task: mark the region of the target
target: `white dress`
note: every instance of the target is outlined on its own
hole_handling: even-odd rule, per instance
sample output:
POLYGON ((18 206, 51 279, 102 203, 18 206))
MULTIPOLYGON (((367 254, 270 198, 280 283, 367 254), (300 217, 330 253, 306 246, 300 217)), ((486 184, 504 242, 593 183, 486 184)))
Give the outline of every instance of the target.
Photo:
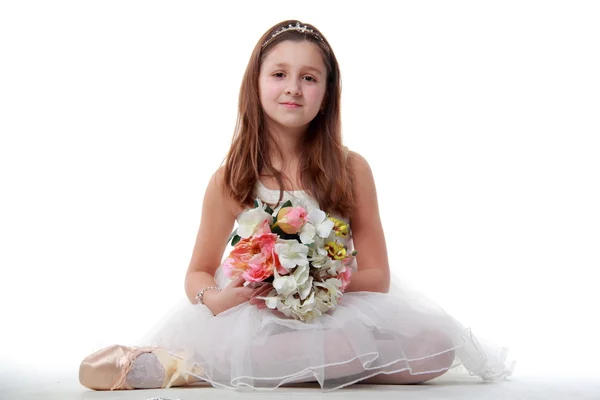
MULTIPOLYGON (((275 388, 286 383, 317 381, 324 390, 337 389, 381 373, 391 373, 409 369, 413 375, 449 369, 459 370, 487 381, 502 380, 511 375, 515 365, 506 363, 507 349, 478 340, 471 331, 446 313, 440 306, 420 293, 404 286, 394 276, 390 293, 360 292, 345 292, 336 309, 308 323, 282 317, 268 309, 260 309, 246 302, 215 316, 204 306, 191 304, 187 298, 181 300, 141 341, 141 345, 160 346, 184 357, 188 366, 199 365, 205 372, 197 377, 217 387, 266 390, 275 388), (450 363, 452 351, 455 359, 450 363)), ((299 205, 306 204, 318 206, 315 200, 303 191, 284 192, 282 204, 288 199, 299 205)), ((280 191, 268 189, 258 181, 255 193, 267 203, 277 203, 280 191)), ((214 277, 220 287, 225 287, 229 282, 219 266, 214 277)), ((350 251, 353 247, 350 234, 345 242, 350 251)), ((223 261, 231 249, 228 245, 223 261)))

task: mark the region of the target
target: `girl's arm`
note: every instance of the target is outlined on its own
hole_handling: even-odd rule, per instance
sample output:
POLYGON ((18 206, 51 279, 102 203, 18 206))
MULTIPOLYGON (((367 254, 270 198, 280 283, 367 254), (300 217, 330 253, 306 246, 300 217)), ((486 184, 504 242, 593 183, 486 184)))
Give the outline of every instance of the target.
POLYGON ((352 274, 350 283, 346 289, 345 292, 354 291, 365 291, 387 293, 389 290, 389 274, 377 268, 363 269, 361 268, 352 274))
MULTIPOLYGON (((234 226, 236 214, 236 206, 233 200, 225 197, 221 189, 223 182, 223 166, 211 177, 203 199, 201 220, 193 252, 185 278, 185 288, 186 294, 191 303, 196 304, 196 295, 201 289, 211 286, 217 286, 214 277, 215 272, 221 262, 228 238, 234 226)), ((236 281, 222 292, 211 290, 206 291, 203 298, 204 303, 215 315, 248 300, 254 290, 242 286, 243 281, 236 281)))
POLYGON ((390 275, 386 243, 379 213, 375 183, 371 169, 365 158, 355 152, 350 151, 351 163, 355 176, 355 206, 350 217, 350 222, 354 247, 358 252, 356 258, 358 269, 351 277, 351 282, 345 291, 359 291, 388 292, 390 285, 390 275))

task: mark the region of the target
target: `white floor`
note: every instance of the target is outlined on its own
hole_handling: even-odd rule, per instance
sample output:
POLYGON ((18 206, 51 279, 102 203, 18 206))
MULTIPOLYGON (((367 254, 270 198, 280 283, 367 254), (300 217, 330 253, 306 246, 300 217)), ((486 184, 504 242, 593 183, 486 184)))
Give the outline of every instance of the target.
POLYGON ((515 399, 532 400, 574 400, 579 399, 600 400, 600 376, 592 377, 572 376, 564 378, 514 375, 509 382, 486 383, 477 378, 454 376, 450 373, 421 385, 388 386, 362 385, 355 385, 332 392, 322 392, 317 384, 304 384, 291 387, 286 387, 267 392, 240 392, 203 386, 170 389, 103 392, 89 390, 79 384, 77 378, 77 371, 30 371, 13 369, 1 371, 0 386, 0 400, 84 400, 122 399, 133 400, 145 400, 155 398, 174 400, 210 399, 214 398, 225 399, 243 398, 248 399, 287 399, 291 396, 308 396, 312 399, 339 398, 386 398, 418 400, 423 399, 433 400, 438 399, 474 399, 497 400, 515 399))

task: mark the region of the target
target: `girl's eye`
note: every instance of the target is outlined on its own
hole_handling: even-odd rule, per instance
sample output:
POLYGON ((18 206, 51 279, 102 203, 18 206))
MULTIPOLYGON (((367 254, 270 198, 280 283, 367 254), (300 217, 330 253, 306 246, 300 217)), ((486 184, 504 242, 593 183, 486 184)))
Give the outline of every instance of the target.
MULTIPOLYGON (((285 74, 283 73, 279 72, 272 75, 278 78, 282 77, 285 74)), ((311 82, 316 82, 315 78, 314 78, 311 76, 306 76, 303 78, 309 78, 307 79, 311 82)))

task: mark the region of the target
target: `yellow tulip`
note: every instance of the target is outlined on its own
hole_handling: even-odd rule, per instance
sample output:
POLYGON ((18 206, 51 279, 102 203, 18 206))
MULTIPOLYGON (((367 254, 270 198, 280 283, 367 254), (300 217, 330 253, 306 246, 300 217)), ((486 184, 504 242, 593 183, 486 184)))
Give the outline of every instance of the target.
POLYGON ((346 246, 336 241, 334 242, 330 241, 325 244, 325 248, 328 252, 329 256, 336 260, 341 260, 345 258, 346 256, 347 250, 346 246))
POLYGON ((335 231, 335 235, 338 236, 343 237, 347 237, 349 233, 349 224, 348 224, 341 220, 334 217, 329 216, 329 219, 333 221, 334 225, 333 230, 335 231))

